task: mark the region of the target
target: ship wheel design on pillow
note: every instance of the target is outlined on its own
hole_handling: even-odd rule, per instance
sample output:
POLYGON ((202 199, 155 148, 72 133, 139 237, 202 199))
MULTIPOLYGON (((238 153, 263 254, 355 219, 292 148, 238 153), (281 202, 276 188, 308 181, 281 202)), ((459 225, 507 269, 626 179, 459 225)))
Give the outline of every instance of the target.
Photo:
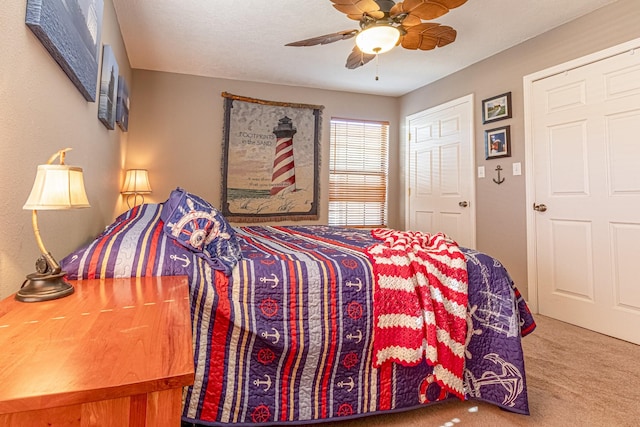
POLYGON ((206 245, 210 243, 218 237, 228 240, 231 236, 227 233, 220 233, 220 223, 215 217, 214 213, 195 209, 193 200, 187 198, 186 202, 189 209, 177 222, 166 224, 171 230, 172 236, 180 240, 188 239, 189 243, 193 248, 201 250, 206 245))

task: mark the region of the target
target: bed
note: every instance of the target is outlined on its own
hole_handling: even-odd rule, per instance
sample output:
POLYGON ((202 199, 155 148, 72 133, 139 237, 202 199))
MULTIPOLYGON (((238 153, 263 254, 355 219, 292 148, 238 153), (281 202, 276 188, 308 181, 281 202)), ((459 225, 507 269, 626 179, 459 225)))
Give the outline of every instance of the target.
POLYGON ((433 363, 424 360, 410 363, 374 363, 375 352, 374 333, 375 322, 374 293, 379 279, 369 250, 381 241, 370 231, 318 225, 262 226, 233 227, 207 201, 178 188, 164 203, 139 205, 121 215, 93 240, 60 261, 69 279, 185 275, 189 278, 195 373, 195 382, 183 392, 183 422, 207 426, 300 424, 365 416, 390 411, 400 411, 457 398, 481 400, 519 414, 529 413, 521 339, 536 327, 526 304, 503 266, 495 259, 478 251, 462 248, 468 291, 463 309, 462 345, 453 346, 463 361, 460 373, 463 389, 457 397, 436 372, 433 363))

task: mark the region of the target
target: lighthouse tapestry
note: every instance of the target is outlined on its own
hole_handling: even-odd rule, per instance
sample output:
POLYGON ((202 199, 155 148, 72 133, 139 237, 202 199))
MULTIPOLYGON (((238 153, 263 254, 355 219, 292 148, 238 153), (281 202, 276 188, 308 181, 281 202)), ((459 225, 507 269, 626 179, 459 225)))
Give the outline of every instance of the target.
POLYGON ((222 92, 225 104, 222 191, 222 212, 230 221, 243 222, 310 220, 318 219, 319 140, 322 106, 268 101, 234 95, 222 92))

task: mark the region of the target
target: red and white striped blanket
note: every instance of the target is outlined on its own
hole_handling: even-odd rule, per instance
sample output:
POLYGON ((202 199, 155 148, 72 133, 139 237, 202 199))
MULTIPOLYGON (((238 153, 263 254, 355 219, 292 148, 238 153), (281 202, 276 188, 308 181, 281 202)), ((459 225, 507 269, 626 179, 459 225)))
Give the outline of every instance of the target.
POLYGON ((415 366, 425 360, 432 366, 435 380, 447 391, 464 400, 463 382, 468 282, 465 257, 456 244, 441 233, 431 235, 427 233, 386 229, 374 229, 371 235, 383 241, 368 248, 367 253, 372 261, 376 283, 374 297, 374 366, 378 367, 390 361, 407 366, 415 366))

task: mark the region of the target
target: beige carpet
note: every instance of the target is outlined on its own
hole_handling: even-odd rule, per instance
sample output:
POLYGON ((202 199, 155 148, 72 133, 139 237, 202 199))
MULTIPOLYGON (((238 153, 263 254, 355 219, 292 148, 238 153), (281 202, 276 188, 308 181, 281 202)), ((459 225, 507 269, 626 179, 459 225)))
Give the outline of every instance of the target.
POLYGON ((561 427, 640 426, 640 346, 622 341, 536 314, 537 329, 523 340, 531 416, 512 414, 485 403, 453 401, 398 414, 379 415, 351 421, 318 424, 319 426, 352 427, 414 427, 528 426, 561 427))

